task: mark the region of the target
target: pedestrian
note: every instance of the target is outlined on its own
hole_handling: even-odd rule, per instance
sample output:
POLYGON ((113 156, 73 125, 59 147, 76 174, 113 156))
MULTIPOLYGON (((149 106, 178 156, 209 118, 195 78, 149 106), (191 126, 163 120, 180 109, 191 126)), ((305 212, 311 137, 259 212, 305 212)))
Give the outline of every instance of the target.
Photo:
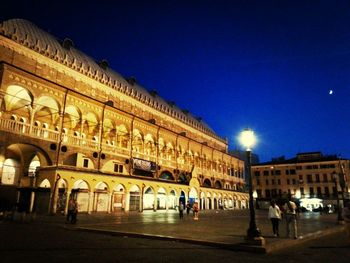
POLYGON ((297 207, 295 203, 289 198, 288 199, 285 205, 284 206, 286 222, 287 234, 287 238, 291 237, 290 236, 291 228, 292 226, 294 234, 294 239, 297 239, 298 237, 297 222, 297 207))
POLYGON ((187 201, 186 208, 186 212, 187 216, 188 216, 190 212, 191 206, 189 202, 190 201, 187 201))
POLYGON ((180 219, 183 219, 183 216, 184 206, 182 202, 180 202, 179 207, 179 215, 180 219))
POLYGON ((72 223, 72 224, 76 223, 77 217, 77 215, 78 209, 76 200, 72 197, 69 200, 68 205, 67 222, 68 223, 72 223))
POLYGON ((199 207, 198 202, 195 202, 193 206, 194 218, 194 220, 198 220, 199 218, 198 217, 199 211, 199 207))
POLYGON ((350 200, 347 200, 346 204, 345 204, 343 209, 342 211, 342 215, 345 222, 345 227, 347 235, 347 241, 350 246, 350 200))
POLYGON ((270 220, 272 224, 273 233, 275 237, 278 237, 279 235, 279 222, 281 219, 281 211, 277 204, 276 204, 275 200, 271 200, 271 204, 269 208, 268 217, 270 220))

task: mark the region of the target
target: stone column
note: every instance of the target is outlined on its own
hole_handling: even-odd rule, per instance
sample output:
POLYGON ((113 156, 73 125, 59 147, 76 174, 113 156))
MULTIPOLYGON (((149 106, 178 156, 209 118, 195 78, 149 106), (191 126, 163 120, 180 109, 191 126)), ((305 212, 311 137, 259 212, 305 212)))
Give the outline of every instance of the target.
POLYGON ((68 213, 68 206, 69 200, 71 196, 71 189, 67 189, 66 198, 64 213, 66 216, 68 213))
POLYGON ((93 212, 94 200, 94 192, 89 192, 88 208, 88 209, 87 213, 90 214, 91 214, 92 210, 93 212))
POLYGON ((107 209, 107 213, 111 213, 112 207, 112 203, 113 193, 112 192, 108 194, 108 200, 107 209))
POLYGON ((154 195, 154 199, 153 210, 155 213, 157 210, 157 203, 158 205, 157 198, 157 194, 155 191, 154 195))
POLYGON ((125 204, 124 211, 127 212, 130 210, 130 193, 131 192, 127 191, 125 193, 125 204))

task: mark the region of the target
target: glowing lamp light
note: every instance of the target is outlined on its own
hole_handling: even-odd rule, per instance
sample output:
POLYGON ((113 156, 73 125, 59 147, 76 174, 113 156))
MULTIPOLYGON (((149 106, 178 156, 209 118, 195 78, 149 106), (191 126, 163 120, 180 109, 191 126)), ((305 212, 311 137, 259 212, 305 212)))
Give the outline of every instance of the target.
POLYGON ((244 130, 240 133, 239 140, 242 146, 248 151, 250 151, 252 147, 256 144, 256 138, 253 130, 252 130, 248 128, 244 130))

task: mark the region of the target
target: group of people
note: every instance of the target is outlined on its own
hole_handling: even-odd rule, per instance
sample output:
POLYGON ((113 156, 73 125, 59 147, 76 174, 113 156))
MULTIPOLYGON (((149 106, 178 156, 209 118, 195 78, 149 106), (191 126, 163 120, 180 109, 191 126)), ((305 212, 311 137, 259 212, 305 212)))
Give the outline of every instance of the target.
POLYGON ((298 239, 298 232, 297 223, 298 211, 297 206, 294 202, 289 199, 282 208, 283 208, 283 213, 282 211, 273 199, 271 202, 271 204, 269 208, 268 214, 268 218, 271 220, 273 232, 274 236, 277 237, 279 236, 279 223, 281 220, 283 215, 285 217, 287 234, 287 237, 290 237, 292 230, 294 239, 298 239))
MULTIPOLYGON (((180 219, 183 219, 184 215, 184 211, 186 208, 186 213, 188 217, 189 214, 191 209, 191 205, 190 202, 187 202, 186 207, 184 205, 181 201, 179 204, 179 215, 180 219)), ((193 212, 194 220, 198 220, 199 207, 198 202, 195 202, 192 207, 193 212)))
MULTIPOLYGON (((293 231, 293 235, 294 239, 298 239, 298 229, 297 224, 298 212, 298 208, 296 204, 292 201, 289 198, 281 210, 274 200, 271 201, 268 213, 268 218, 271 220, 273 233, 275 237, 279 237, 279 223, 284 216, 285 216, 287 237, 290 237, 291 232, 293 231)), ((344 205, 342 212, 343 218, 345 222, 345 228, 347 232, 347 239, 350 244, 350 201, 348 200, 344 205)))

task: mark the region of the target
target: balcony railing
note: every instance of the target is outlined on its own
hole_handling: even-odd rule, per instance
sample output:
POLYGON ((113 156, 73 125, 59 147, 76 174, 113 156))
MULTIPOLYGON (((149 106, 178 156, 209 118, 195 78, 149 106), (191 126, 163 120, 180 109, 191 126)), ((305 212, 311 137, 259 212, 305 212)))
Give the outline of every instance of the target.
MULTIPOLYGON (((0 129, 6 131, 16 134, 23 135, 33 138, 38 138, 57 143, 61 140, 63 145, 68 145, 75 146, 90 150, 96 151, 100 149, 100 142, 98 138, 94 140, 92 139, 83 138, 63 133, 60 135, 59 131, 37 126, 32 126, 29 124, 10 119, 0 118, 0 129)), ((167 157, 158 157, 154 154, 149 154, 137 151, 133 151, 131 156, 155 162, 164 167, 189 171, 192 169, 192 163, 178 163, 174 160, 167 157)), ((102 143, 102 151, 111 154, 120 155, 126 157, 130 157, 130 147, 126 148, 105 143, 102 143)), ((221 172, 211 170, 203 165, 199 165, 199 168, 203 175, 209 177, 223 178, 234 179, 234 177, 229 177, 221 172)))

